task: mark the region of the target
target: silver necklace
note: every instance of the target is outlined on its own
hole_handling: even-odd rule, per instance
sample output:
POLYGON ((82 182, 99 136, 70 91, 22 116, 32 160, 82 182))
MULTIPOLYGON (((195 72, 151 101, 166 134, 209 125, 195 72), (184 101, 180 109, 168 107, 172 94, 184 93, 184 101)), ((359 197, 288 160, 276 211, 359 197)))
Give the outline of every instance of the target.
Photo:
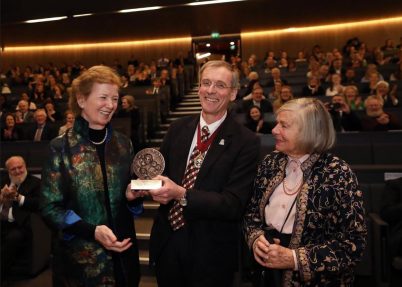
POLYGON ((107 137, 108 133, 108 129, 106 127, 105 135, 103 139, 99 142, 95 142, 90 139, 89 140, 92 144, 96 145, 100 145, 104 143, 107 137))

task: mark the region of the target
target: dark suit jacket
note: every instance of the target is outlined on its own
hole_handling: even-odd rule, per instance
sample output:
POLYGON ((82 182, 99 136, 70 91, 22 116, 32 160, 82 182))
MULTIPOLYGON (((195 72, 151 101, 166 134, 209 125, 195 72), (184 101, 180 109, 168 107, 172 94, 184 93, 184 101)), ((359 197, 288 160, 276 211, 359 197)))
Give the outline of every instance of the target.
MULTIPOLYGON (((29 218, 31 213, 38 211, 39 204, 40 184, 40 179, 28 174, 26 178, 19 188, 18 191, 20 194, 25 196, 24 204, 21 206, 19 206, 18 202, 14 202, 12 208, 13 216, 15 220, 14 224, 16 224, 23 228, 30 228, 29 223, 29 218)), ((10 180, 8 176, 2 178, 1 186, 2 188, 5 184, 10 185, 10 180)))
MULTIPOLYGON (((260 109, 262 113, 264 113, 273 112, 273 108, 271 104, 268 100, 263 99, 260 103, 260 109)), ((251 100, 247 100, 243 101, 243 111, 244 113, 248 113, 252 106, 253 107, 255 105, 252 99, 251 100)))
MULTIPOLYGON (((212 143, 199 172, 193 188, 187 191, 188 204, 184 209, 184 216, 189 240, 189 258, 197 272, 197 276, 203 276, 218 266, 230 272, 236 270, 240 235, 239 223, 243 215, 247 201, 251 195, 252 184, 256 169, 259 151, 259 141, 254 133, 237 123, 229 114, 218 131, 217 135, 212 143)), ((196 127, 199 121, 199 116, 182 118, 172 124, 162 144, 161 150, 166 162, 164 174, 180 186, 186 167, 187 159, 196 127)), ((155 265, 163 249, 173 232, 167 218, 168 212, 174 202, 160 206, 151 232, 150 251, 150 265, 155 265)))
MULTIPOLYGON (((56 137, 58 134, 58 129, 56 129, 55 125, 51 123, 47 122, 44 127, 41 136, 41 141, 49 141, 56 137)), ((25 139, 28 140, 34 140, 35 135, 37 127, 36 123, 26 128, 25 139)))

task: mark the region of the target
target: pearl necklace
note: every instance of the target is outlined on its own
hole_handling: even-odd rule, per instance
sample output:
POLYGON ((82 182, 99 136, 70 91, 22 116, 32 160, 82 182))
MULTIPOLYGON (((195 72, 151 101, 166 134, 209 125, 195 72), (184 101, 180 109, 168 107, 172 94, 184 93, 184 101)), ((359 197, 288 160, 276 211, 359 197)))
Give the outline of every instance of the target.
MULTIPOLYGON (((282 183, 283 187, 283 190, 286 195, 292 196, 299 192, 303 180, 303 176, 302 175, 300 179, 293 187, 289 187, 286 182, 286 177, 284 178, 282 183)), ((295 162, 297 165, 297 167, 293 167, 291 171, 294 172, 296 172, 296 170, 299 166, 300 165, 298 161, 292 161, 295 162)))
POLYGON ((90 139, 89 140, 92 144, 96 145, 100 145, 104 143, 107 137, 108 133, 108 131, 106 127, 105 135, 103 139, 99 142, 95 142, 90 139))

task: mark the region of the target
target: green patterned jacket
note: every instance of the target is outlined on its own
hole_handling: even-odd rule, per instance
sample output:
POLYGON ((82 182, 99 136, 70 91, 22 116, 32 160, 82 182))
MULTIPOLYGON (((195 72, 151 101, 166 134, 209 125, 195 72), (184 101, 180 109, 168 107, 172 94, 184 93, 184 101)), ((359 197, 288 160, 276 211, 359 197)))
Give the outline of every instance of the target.
POLYGON ((108 125, 108 135, 105 146, 105 161, 108 191, 112 220, 112 224, 108 223, 103 176, 99 159, 96 148, 88 139, 88 123, 81 116, 75 120, 74 127, 50 142, 50 154, 42 174, 41 207, 42 214, 47 222, 58 235, 55 247, 55 269, 59 271, 61 277, 80 286, 114 286, 112 254, 94 239, 93 229, 96 225, 107 225, 112 228, 119 241, 129 237, 133 243, 132 247, 126 251, 117 255, 127 282, 127 286, 138 286, 139 272, 138 251, 133 221, 133 217, 128 208, 128 204, 125 198, 125 191, 130 179, 130 167, 133 157, 133 150, 130 140, 125 136, 115 131, 108 125), (62 230, 80 220, 87 226, 93 226, 75 234, 67 234, 62 230))

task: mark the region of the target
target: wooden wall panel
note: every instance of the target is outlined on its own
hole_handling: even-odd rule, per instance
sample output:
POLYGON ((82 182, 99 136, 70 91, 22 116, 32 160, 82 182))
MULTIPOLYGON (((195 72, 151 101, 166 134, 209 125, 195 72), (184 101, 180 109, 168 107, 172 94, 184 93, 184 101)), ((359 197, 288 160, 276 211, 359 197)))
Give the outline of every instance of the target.
POLYGON ((376 46, 381 46, 388 38, 393 39, 395 44, 399 44, 399 38, 402 37, 402 20, 394 23, 345 27, 334 29, 324 29, 316 31, 306 31, 282 33, 274 32, 261 35, 255 35, 248 33, 241 33, 242 45, 242 55, 245 60, 252 54, 256 54, 258 59, 262 59, 267 51, 272 50, 277 54, 282 50, 287 51, 290 57, 295 57, 300 49, 310 52, 312 47, 316 44, 320 45, 324 51, 328 51, 334 48, 342 48, 348 39, 357 36, 359 39, 367 44, 370 49, 376 46))
POLYGON ((111 65, 115 59, 119 60, 121 64, 126 64, 128 59, 133 55, 137 59, 148 63, 153 60, 159 58, 162 54, 169 58, 177 58, 178 52, 182 52, 185 56, 191 48, 191 37, 179 40, 158 42, 159 41, 151 41, 122 46, 118 44, 114 46, 81 47, 73 48, 46 49, 17 51, 5 49, 1 54, 1 62, 4 69, 17 65, 24 66, 28 64, 32 65, 41 64, 52 62, 57 65, 63 63, 71 63, 79 61, 88 66, 101 63, 111 65))

